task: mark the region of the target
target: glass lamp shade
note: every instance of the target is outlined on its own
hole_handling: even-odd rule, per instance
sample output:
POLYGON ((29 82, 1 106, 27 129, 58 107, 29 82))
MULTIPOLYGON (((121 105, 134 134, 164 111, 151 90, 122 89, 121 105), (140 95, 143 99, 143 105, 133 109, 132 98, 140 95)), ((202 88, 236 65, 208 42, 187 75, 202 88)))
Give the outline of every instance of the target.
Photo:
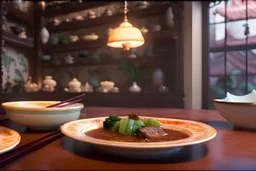
POLYGON ((108 46, 115 48, 123 48, 124 50, 128 50, 131 48, 135 48, 143 45, 144 43, 144 39, 141 32, 138 28, 133 27, 128 21, 124 21, 118 27, 111 31, 107 43, 108 46))

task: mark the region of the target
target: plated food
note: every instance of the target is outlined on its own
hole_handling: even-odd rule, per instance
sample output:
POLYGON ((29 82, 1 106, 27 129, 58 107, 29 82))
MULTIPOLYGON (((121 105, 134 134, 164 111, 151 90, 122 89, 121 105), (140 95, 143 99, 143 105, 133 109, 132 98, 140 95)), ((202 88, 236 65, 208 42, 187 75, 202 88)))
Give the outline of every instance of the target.
POLYGON ((8 151, 12 149, 19 144, 19 143, 21 139, 21 137, 19 133, 9 128, 4 127, 0 126, 0 154, 1 154, 8 151))
POLYGON ((103 128, 100 128, 89 131, 85 133, 87 135, 92 137, 101 139, 118 141, 123 142, 152 142, 171 141, 183 139, 189 137, 189 135, 178 131, 168 129, 164 129, 160 127, 161 123, 155 119, 151 118, 148 118, 144 120, 139 118, 138 115, 134 114, 130 114, 127 118, 119 118, 121 117, 115 115, 111 115, 107 118, 105 120, 103 123, 103 128))
POLYGON ((116 155, 127 157, 139 158, 152 157, 169 154, 175 152, 181 148, 179 147, 205 142, 215 137, 217 132, 214 128, 206 124, 199 122, 186 120, 154 117, 132 115, 122 116, 111 115, 106 117, 83 119, 67 123, 61 126, 62 133, 71 138, 91 144, 99 150, 116 155))

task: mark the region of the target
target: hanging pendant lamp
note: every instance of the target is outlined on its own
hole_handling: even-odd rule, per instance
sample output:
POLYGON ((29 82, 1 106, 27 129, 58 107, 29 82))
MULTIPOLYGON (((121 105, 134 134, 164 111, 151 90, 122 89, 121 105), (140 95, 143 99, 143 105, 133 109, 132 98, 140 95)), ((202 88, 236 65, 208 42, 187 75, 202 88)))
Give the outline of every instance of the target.
POLYGON ((126 14, 127 14, 127 1, 125 1, 124 12, 124 21, 116 28, 110 33, 107 43, 108 46, 115 48, 122 48, 125 50, 130 50, 130 48, 134 48, 142 46, 144 43, 145 42, 141 32, 138 28, 134 27, 133 26, 130 22, 129 24, 126 14))

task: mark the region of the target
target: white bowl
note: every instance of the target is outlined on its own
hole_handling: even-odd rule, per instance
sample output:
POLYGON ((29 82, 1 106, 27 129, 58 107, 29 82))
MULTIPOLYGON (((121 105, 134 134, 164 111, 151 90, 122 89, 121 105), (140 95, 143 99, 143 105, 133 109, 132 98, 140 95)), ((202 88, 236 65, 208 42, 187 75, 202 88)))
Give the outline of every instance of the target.
POLYGON ((226 98, 222 99, 213 99, 213 102, 215 107, 222 116, 228 121, 239 127, 247 128, 252 129, 256 129, 256 92, 254 89, 252 92, 246 95, 240 96, 233 95, 229 93, 228 92, 226 98))
POLYGON ((50 130, 58 128, 61 125, 67 122, 73 121, 78 119, 80 115, 81 110, 84 106, 83 104, 79 103, 78 103, 64 107, 58 108, 45 108, 46 106, 60 102, 58 101, 18 101, 16 102, 8 102, 2 103, 2 106, 6 112, 7 117, 13 122, 20 125, 28 127, 29 129, 38 130, 50 130))

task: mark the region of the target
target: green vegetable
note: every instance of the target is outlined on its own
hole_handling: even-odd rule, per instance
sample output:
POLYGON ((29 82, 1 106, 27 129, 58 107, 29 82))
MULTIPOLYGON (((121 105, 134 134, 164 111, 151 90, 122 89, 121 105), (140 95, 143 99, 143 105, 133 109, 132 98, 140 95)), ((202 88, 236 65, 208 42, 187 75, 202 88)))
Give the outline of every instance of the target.
POLYGON ((103 123, 103 126, 104 128, 112 131, 113 132, 117 132, 124 135, 132 135, 137 133, 139 128, 150 126, 153 126, 160 127, 160 122, 155 119, 151 118, 149 118, 145 121, 132 119, 128 118, 121 118, 115 115, 110 115, 108 118, 107 117, 103 123))
POLYGON ((146 127, 151 126, 161 127, 160 126, 160 122, 155 119, 151 118, 149 118, 144 122, 146 127))
POLYGON ((134 124, 132 131, 132 134, 136 134, 137 133, 139 128, 145 127, 145 125, 143 121, 141 120, 136 120, 135 119, 134 124))
POLYGON ((144 122, 140 120, 137 120, 126 118, 122 119, 120 122, 119 131, 117 131, 121 134, 130 135, 136 134, 139 128, 143 127, 145 126, 144 122))
POLYGON ((132 133, 133 130, 134 122, 136 120, 132 119, 128 119, 127 128, 126 126, 125 134, 128 135, 132 135, 133 131, 132 133))
POLYGON ((121 121, 116 121, 111 130, 113 132, 117 132, 119 130, 120 122, 121 121))
POLYGON ((125 118, 121 119, 119 128, 118 132, 121 134, 125 134, 126 129, 127 125, 129 119, 128 118, 125 118))
POLYGON ((132 134, 135 134, 139 131, 137 130, 141 127, 139 127, 135 125, 134 125, 132 130, 132 134))
POLYGON ((136 125, 134 126, 141 127, 145 127, 145 125, 143 121, 141 120, 135 120, 134 124, 136 125))
POLYGON ((115 115, 110 115, 108 118, 107 117, 103 123, 103 127, 106 129, 107 129, 111 130, 116 122, 121 120, 121 118, 115 115))

